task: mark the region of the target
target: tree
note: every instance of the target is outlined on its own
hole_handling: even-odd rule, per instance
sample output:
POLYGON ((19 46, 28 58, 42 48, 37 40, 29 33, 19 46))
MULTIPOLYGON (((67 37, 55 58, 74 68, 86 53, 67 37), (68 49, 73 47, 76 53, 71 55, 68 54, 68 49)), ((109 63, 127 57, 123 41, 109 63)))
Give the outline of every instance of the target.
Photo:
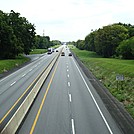
POLYGON ((35 45, 33 45, 37 47, 36 48, 42 49, 46 49, 50 47, 52 44, 50 41, 50 37, 48 36, 43 36, 37 35, 35 38, 35 45))
POLYGON ((95 51, 95 43, 94 42, 96 34, 96 31, 95 31, 91 33, 85 37, 85 49, 91 51, 95 51))
POLYGON ((9 23, 12 28, 13 28, 14 33, 16 36, 19 43, 18 44, 20 48, 23 47, 23 51, 25 54, 29 54, 29 51, 30 53, 32 46, 33 48, 35 35, 35 30, 34 25, 33 25, 30 23, 28 21, 25 17, 20 17, 20 13, 17 13, 12 10, 11 11, 9 15, 10 22, 9 23))
POLYGON ((13 29, 9 24, 9 19, 8 14, 6 14, 1 11, 0 12, 0 58, 15 58, 15 56, 19 53, 17 52, 21 52, 22 50, 22 48, 18 46, 18 42, 19 43, 14 33, 13 29))
POLYGON ((117 50, 116 50, 118 55, 122 56, 122 58, 127 59, 134 59, 134 37, 131 38, 123 41, 122 41, 118 47, 117 46, 117 50))
POLYGON ((110 25, 103 27, 104 28, 98 30, 95 37, 95 48, 96 52, 104 57, 110 57, 116 54, 116 48, 118 47, 119 43, 125 39, 127 39, 128 35, 128 31, 124 26, 113 24, 114 25, 110 25))
POLYGON ((85 48, 85 41, 83 40, 78 40, 76 43, 76 47, 82 50, 86 49, 85 48))

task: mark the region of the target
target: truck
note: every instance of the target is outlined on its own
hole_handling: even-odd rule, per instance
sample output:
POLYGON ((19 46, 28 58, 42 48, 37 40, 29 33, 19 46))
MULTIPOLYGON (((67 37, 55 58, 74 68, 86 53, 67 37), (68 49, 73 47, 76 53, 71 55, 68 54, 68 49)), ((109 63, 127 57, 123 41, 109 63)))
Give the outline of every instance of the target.
POLYGON ((48 50, 47 54, 52 54, 53 50, 53 48, 48 48, 48 50))

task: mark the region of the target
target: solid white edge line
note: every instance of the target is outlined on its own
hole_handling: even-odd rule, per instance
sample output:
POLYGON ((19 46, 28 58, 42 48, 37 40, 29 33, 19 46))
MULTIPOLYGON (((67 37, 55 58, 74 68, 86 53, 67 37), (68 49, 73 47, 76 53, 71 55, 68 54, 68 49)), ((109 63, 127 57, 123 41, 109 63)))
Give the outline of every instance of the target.
MULTIPOLYGON (((0 78, 0 82, 1 82, 10 77, 13 75, 14 75, 20 71, 28 67, 33 64, 35 64, 33 63, 37 61, 36 60, 23 67, 14 72, 7 76, 1 79, 0 78)), ((45 57, 45 55, 43 56, 42 57, 41 59, 45 57)), ((46 59, 47 58, 45 58, 45 59, 46 59)))
POLYGON ((71 119, 72 129, 72 134, 75 134, 75 130, 74 123, 74 119, 71 119))
POLYGON ((97 103, 93 95, 86 82, 82 74, 75 61, 74 62, 74 58, 73 61, 75 65, 78 70, 78 71, 80 74, 80 75, 84 82, 91 96, 91 97, 93 100, 99 112, 107 127, 110 133, 110 134, 114 134, 113 133, 109 125, 104 116, 97 103))

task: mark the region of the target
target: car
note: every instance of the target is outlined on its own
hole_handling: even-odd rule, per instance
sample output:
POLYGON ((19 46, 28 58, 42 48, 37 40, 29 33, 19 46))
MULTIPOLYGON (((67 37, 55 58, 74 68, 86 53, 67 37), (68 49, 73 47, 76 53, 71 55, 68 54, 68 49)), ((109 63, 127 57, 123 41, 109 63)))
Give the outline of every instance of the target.
POLYGON ((65 56, 65 53, 63 52, 62 51, 61 56, 65 56))
POLYGON ((58 50, 55 51, 58 52, 58 50))
POLYGON ((72 56, 72 53, 69 53, 68 56, 72 56))

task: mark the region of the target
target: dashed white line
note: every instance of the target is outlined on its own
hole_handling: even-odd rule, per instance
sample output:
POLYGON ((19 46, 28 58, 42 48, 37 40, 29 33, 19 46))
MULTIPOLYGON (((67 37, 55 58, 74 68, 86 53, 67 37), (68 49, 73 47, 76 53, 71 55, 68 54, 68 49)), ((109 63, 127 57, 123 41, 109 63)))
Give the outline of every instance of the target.
POLYGON ((72 102, 72 97, 70 93, 69 96, 69 101, 72 102))
POLYGON ((69 70, 70 69, 67 69, 67 73, 69 70))
POLYGON ((15 81, 11 84, 9 85, 12 86, 17 82, 15 81))
POLYGON ((74 123, 74 119, 71 119, 72 129, 72 134, 75 134, 75 130, 74 123))
POLYGON ((23 74, 22 77, 23 77, 27 74, 23 74))
POLYGON ((69 81, 68 84, 69 88, 71 85, 71 83, 69 81))
POLYGON ((69 74, 67 76, 69 79, 69 74))
POLYGON ((68 66, 67 67, 68 69, 68 66))
POLYGON ((36 68, 37 66, 38 65, 33 66, 36 68))
POLYGON ((30 69, 29 72, 30 72, 34 69, 30 69))

